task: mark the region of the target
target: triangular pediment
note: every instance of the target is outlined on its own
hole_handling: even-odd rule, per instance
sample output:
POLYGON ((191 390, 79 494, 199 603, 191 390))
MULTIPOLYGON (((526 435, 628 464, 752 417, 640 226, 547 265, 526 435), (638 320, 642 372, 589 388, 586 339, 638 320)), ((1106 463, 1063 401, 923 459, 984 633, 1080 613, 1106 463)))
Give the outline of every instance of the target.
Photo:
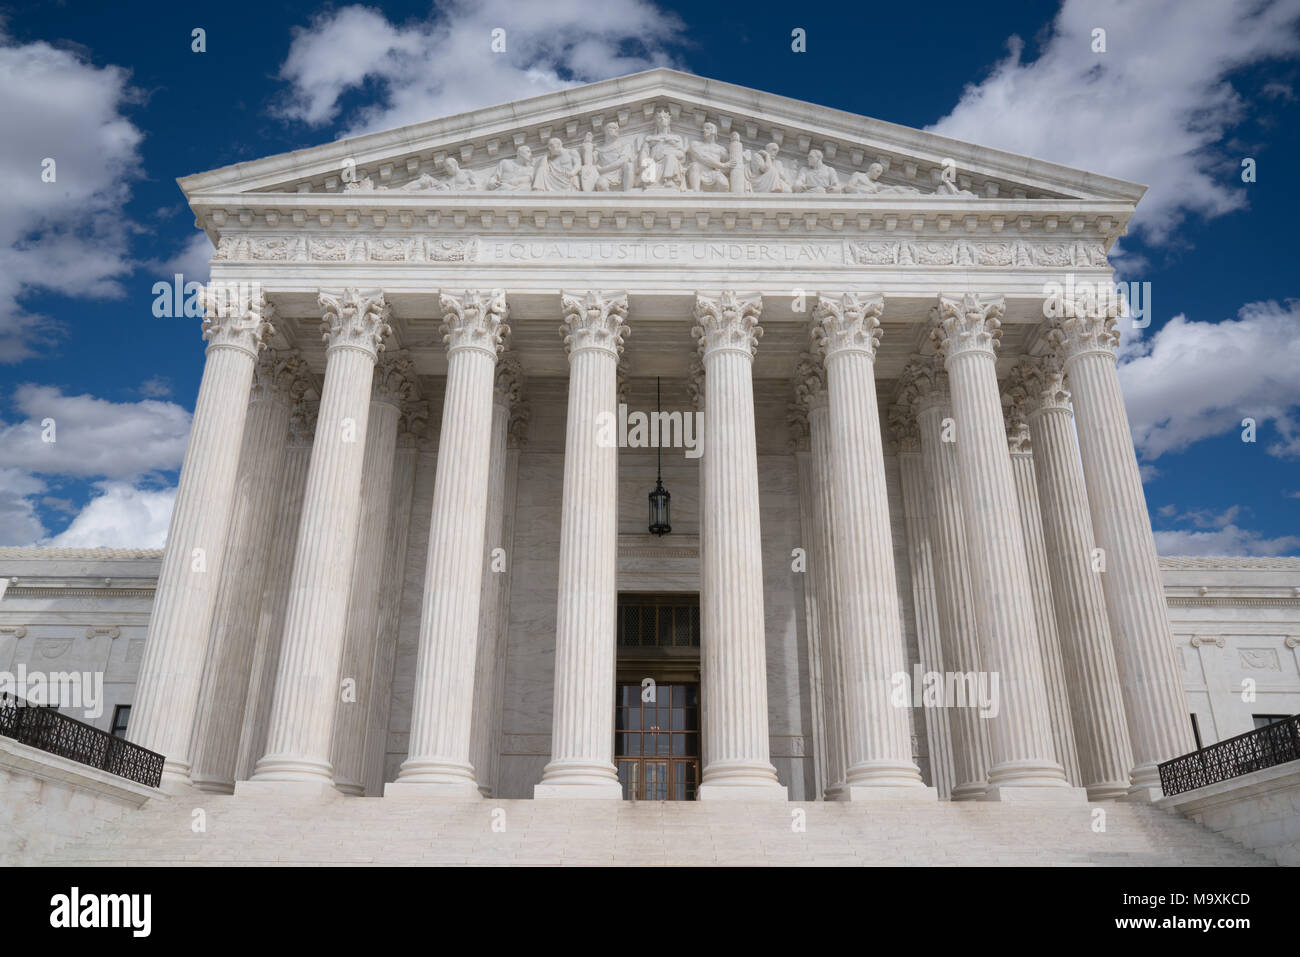
POLYGON ((963 200, 1050 199, 1135 204, 1146 188, 1135 184, 813 104, 671 70, 657 69, 378 133, 368 134, 185 177, 179 181, 188 198, 245 193, 330 194, 399 192, 426 195, 592 192, 798 194, 828 192, 865 199, 911 197, 963 200), (609 123, 619 124, 616 136, 606 131, 609 123))

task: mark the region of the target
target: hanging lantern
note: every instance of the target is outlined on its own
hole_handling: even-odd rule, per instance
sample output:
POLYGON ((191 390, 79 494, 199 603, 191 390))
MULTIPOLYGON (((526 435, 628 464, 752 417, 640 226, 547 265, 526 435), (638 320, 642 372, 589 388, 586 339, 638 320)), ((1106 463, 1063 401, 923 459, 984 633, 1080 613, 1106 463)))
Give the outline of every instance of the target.
MULTIPOLYGON (((671 532, 670 513, 671 494, 662 486, 662 445, 658 436, 656 443, 658 460, 656 486, 649 494, 649 533, 658 536, 662 536, 671 532)), ((656 378, 656 397, 657 411, 661 412, 659 379, 656 378)), ((662 415, 656 417, 656 423, 662 423, 662 415)))

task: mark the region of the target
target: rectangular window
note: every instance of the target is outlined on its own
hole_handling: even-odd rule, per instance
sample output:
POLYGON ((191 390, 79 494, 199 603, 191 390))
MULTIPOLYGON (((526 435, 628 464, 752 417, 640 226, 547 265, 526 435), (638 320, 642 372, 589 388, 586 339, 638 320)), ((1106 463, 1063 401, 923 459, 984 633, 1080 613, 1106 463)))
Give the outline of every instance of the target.
POLYGON ((1286 715, 1253 714, 1252 717, 1254 724, 1254 728, 1257 730, 1276 722, 1284 720, 1290 716, 1286 715))
POLYGON ((115 737, 125 737, 128 724, 131 705, 117 705, 114 710, 110 732, 115 737))

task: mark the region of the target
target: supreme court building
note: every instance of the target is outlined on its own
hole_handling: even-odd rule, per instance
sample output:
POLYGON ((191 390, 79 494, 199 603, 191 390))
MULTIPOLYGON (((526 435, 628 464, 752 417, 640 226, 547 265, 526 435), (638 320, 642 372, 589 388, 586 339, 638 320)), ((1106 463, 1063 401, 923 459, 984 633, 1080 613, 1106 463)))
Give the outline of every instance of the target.
POLYGON ((164 784, 240 794, 278 791, 400 797, 1080 801, 1159 794, 1156 764, 1198 746, 1115 365, 1117 302, 1107 257, 1145 187, 665 69, 188 176, 179 183, 215 250, 205 302, 206 364, 130 705, 127 738, 165 755, 164 784))

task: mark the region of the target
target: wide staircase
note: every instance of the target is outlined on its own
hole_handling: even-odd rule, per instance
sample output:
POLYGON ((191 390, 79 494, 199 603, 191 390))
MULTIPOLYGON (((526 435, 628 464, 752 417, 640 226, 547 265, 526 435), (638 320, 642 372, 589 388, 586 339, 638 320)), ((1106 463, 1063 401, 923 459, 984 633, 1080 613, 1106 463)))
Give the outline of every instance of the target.
POLYGON ((46 855, 40 863, 72 865, 356 864, 529 865, 1021 865, 1143 866, 1160 865, 1259 866, 1270 861, 1186 819, 1145 804, 1110 803, 1071 807, 947 802, 915 805, 806 803, 770 804, 489 800, 473 803, 341 797, 307 803, 280 796, 219 796, 195 791, 158 800, 46 855))

